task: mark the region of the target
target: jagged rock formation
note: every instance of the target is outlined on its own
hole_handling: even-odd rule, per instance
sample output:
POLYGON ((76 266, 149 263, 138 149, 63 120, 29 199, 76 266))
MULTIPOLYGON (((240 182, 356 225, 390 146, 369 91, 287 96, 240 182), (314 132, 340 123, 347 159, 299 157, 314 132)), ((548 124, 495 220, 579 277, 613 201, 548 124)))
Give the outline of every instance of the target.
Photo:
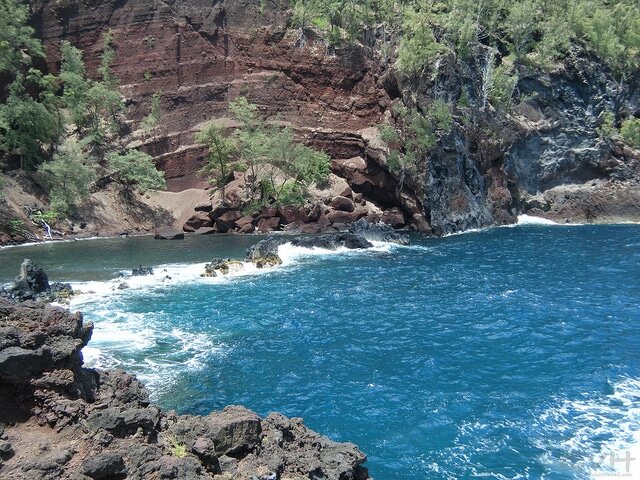
POLYGON ((29 259, 25 259, 21 265, 19 274, 12 285, 6 290, 0 289, 0 297, 5 296, 19 301, 32 300, 39 300, 50 301, 66 299, 73 295, 73 290, 70 284, 57 282, 50 284, 48 277, 44 270, 38 266, 29 259))
POLYGON ((272 413, 264 419, 242 407, 235 406, 201 417, 165 412, 149 402, 147 391, 134 376, 118 370, 105 371, 83 368, 81 348, 90 340, 93 324, 84 324, 82 315, 46 304, 29 302, 21 304, 0 297, 0 479, 145 479, 164 478, 203 479, 212 478, 243 479, 318 478, 340 480, 367 480, 368 474, 362 464, 366 458, 355 445, 336 443, 306 428, 300 419, 291 419, 272 413))

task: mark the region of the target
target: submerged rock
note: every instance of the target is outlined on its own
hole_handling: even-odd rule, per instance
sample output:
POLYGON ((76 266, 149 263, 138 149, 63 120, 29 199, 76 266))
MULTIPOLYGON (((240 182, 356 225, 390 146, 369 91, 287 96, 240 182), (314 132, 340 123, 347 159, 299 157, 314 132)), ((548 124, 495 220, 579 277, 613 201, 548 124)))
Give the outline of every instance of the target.
POLYGON ((132 270, 132 276, 142 276, 153 275, 154 272, 152 267, 144 267, 140 265, 138 267, 134 267, 132 270))
POLYGON ((259 263, 268 264, 277 258, 281 262, 278 252, 279 247, 285 244, 290 244, 294 246, 306 248, 320 248, 330 250, 335 250, 339 248, 358 249, 369 248, 373 246, 368 240, 361 236, 350 233, 336 233, 311 236, 300 236, 288 237, 284 236, 272 237, 262 240, 248 249, 246 257, 246 260, 257 264, 259 263))
POLYGON ((219 275, 226 275, 233 271, 239 271, 244 267, 241 261, 229 259, 214 259, 213 261, 205 266, 205 272, 200 277, 215 277, 219 275))

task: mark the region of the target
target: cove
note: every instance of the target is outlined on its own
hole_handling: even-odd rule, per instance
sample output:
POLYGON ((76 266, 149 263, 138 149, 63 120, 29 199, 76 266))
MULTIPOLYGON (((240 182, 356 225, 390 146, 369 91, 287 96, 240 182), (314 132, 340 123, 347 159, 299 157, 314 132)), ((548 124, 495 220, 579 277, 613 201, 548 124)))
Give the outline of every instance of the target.
MULTIPOLYGON (((310 427, 338 441, 354 441, 368 456, 371 475, 377 479, 466 478, 528 478, 583 479, 611 472, 609 454, 622 459, 626 451, 637 452, 640 427, 640 226, 607 226, 499 228, 440 239, 414 238, 410 248, 384 244, 362 252, 287 251, 284 267, 221 279, 200 279, 204 263, 215 257, 240 257, 256 237, 189 237, 184 243, 156 242, 149 238, 111 239, 0 250, 0 280, 8 282, 26 255, 45 268, 53 280, 70 281, 82 292, 71 304, 97 325, 84 356, 90 366, 119 367, 138 375, 151 389, 155 402, 183 413, 205 413, 229 404, 243 404, 261 414, 276 410, 290 416, 302 416, 310 427), (116 273, 140 264, 153 266, 157 275, 130 280, 130 289, 112 290, 116 273)), ((616 462, 613 469, 623 473, 627 465, 616 462)))

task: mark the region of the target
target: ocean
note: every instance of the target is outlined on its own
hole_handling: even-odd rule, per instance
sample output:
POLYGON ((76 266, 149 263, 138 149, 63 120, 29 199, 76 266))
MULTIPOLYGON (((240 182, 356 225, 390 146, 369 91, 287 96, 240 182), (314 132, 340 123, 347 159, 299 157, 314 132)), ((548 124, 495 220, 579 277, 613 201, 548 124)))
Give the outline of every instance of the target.
POLYGON ((156 241, 149 237, 102 239, 0 249, 0 282, 10 282, 26 256, 45 268, 51 281, 69 281, 79 293, 68 306, 96 324, 92 340, 83 352, 87 366, 124 369, 142 378, 156 403, 182 413, 204 414, 231 404, 242 404, 264 416, 272 411, 303 418, 308 426, 338 441, 353 441, 367 454, 370 473, 375 480, 465 479, 551 479, 640 478, 640 225, 584 226, 526 225, 509 228, 496 228, 442 238, 412 237, 411 247, 380 243, 365 251, 322 251, 281 247, 282 266, 260 271, 248 265, 225 277, 201 278, 205 263, 217 257, 242 258, 247 247, 262 238, 255 236, 191 236, 183 241, 156 241), (154 267, 153 276, 130 277, 130 269, 139 265, 154 267))

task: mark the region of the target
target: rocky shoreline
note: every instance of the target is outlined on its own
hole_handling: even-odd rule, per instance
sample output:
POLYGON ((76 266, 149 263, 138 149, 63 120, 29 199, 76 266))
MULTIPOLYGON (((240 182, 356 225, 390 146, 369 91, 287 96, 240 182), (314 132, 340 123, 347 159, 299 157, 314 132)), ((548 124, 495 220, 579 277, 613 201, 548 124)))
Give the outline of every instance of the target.
POLYGON ((91 322, 85 323, 81 314, 40 302, 29 301, 18 303, 6 298, 0 299, 0 479, 158 479, 162 478, 267 480, 303 478, 346 480, 364 480, 368 478, 364 455, 354 444, 334 442, 304 426, 301 419, 287 417, 274 413, 262 418, 243 407, 231 406, 203 417, 166 412, 150 402, 147 390, 134 376, 119 370, 98 370, 83 367, 82 349, 90 340, 93 329, 91 322))
MULTIPOLYGON (((150 402, 147 390, 134 376, 119 370, 97 370, 83 367, 82 349, 91 339, 93 324, 84 322, 81 312, 74 313, 46 302, 74 295, 70 285, 51 283, 44 271, 26 259, 14 284, 0 294, 0 478, 23 479, 152 479, 156 478, 278 480, 290 479, 367 480, 366 456, 353 444, 335 442, 305 427, 301 420, 272 413, 264 418, 241 406, 231 406, 203 417, 166 412, 150 402)), ((383 223, 375 224, 362 220, 354 223, 349 232, 309 236, 268 237, 249 248, 245 260, 262 269, 280 265, 279 247, 286 243, 305 248, 348 249, 371 248, 373 240, 408 244, 409 239, 383 223)), ((202 276, 224 275, 243 262, 231 260, 213 260, 202 276)), ((132 270, 132 275, 152 275, 152 268, 139 266, 132 270)))

